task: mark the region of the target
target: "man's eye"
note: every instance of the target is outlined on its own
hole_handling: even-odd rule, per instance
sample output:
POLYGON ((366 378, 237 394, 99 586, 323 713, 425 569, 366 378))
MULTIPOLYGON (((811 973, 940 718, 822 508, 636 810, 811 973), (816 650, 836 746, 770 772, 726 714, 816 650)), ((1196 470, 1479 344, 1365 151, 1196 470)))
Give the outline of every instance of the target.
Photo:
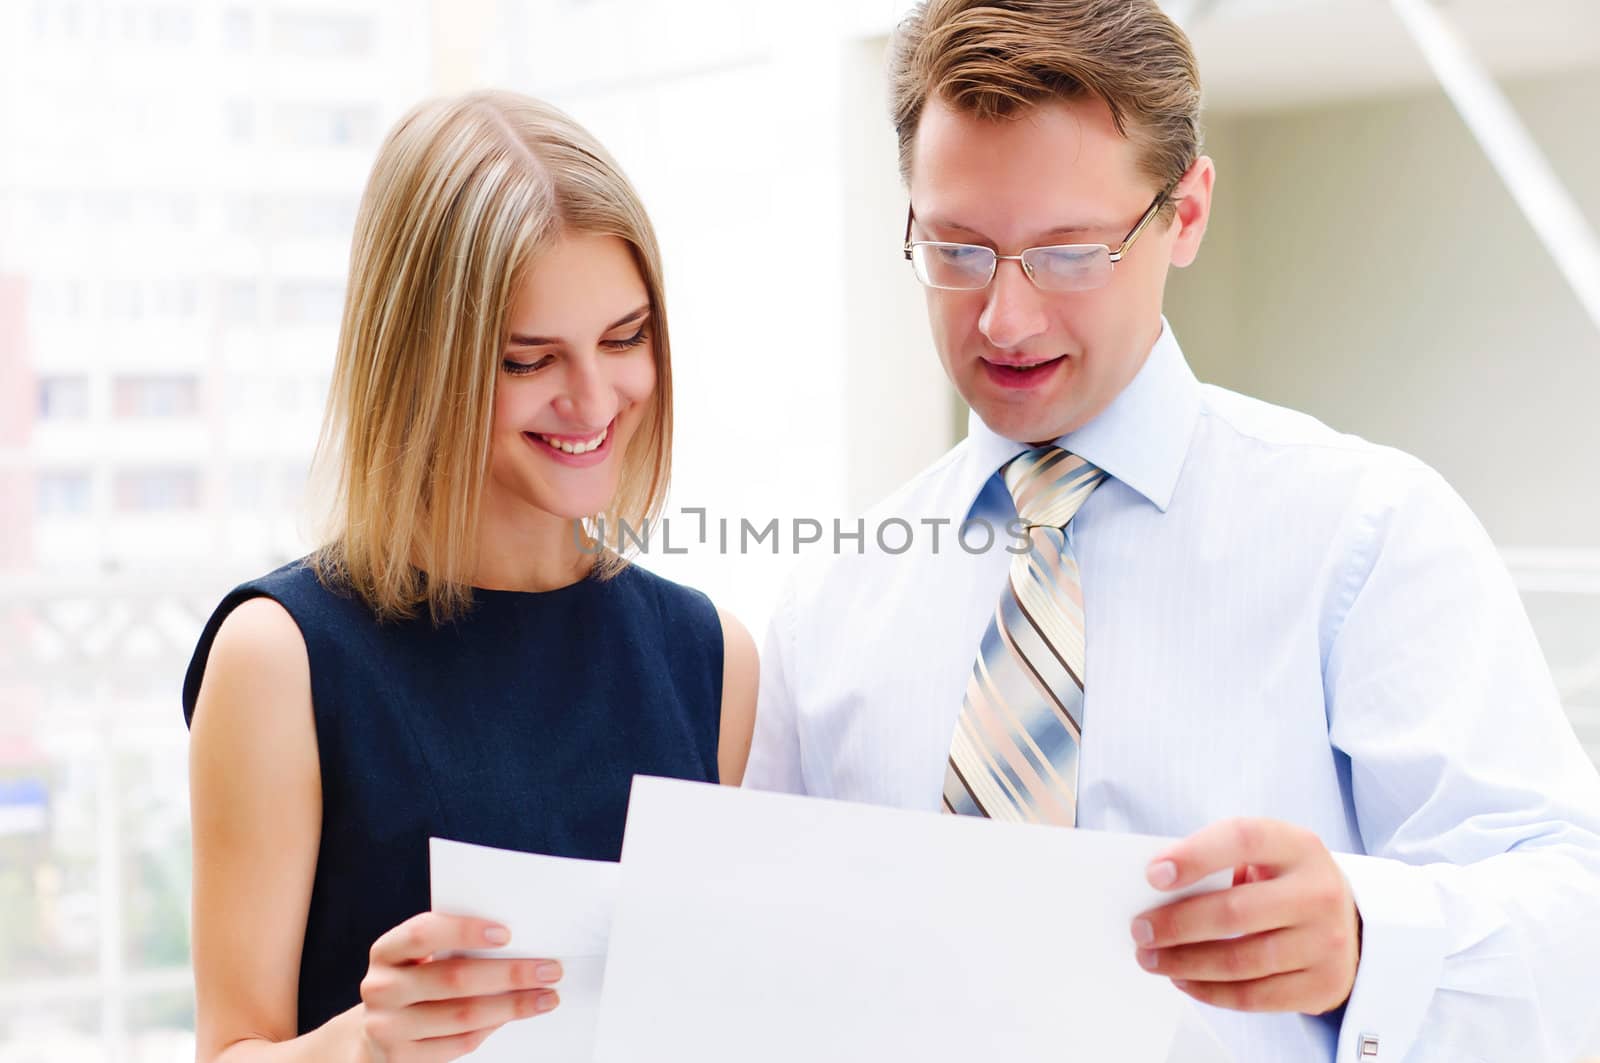
POLYGON ((1062 275, 1072 275, 1095 270, 1102 262, 1106 254, 1103 248, 1092 246, 1067 248, 1066 247, 1047 249, 1036 254, 1035 261, 1045 271, 1062 275))
POLYGON ((989 253, 985 248, 964 245, 943 247, 936 249, 940 257, 952 265, 969 265, 981 262, 989 253))

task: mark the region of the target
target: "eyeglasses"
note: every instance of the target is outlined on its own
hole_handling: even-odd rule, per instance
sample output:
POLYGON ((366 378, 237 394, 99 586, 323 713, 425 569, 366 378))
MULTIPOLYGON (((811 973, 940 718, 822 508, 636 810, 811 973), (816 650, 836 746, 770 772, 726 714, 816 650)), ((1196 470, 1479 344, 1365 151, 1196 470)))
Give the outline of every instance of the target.
POLYGON ((918 281, 934 289, 971 291, 984 289, 992 282, 1000 260, 1017 261, 1028 279, 1042 291, 1082 291, 1100 288, 1109 282, 1117 265, 1170 196, 1173 186, 1167 187, 1156 198, 1115 250, 1103 244, 1070 244, 1027 248, 1017 255, 1001 255, 988 246, 932 241, 913 241, 910 236, 915 213, 909 205, 903 255, 912 263, 918 281))

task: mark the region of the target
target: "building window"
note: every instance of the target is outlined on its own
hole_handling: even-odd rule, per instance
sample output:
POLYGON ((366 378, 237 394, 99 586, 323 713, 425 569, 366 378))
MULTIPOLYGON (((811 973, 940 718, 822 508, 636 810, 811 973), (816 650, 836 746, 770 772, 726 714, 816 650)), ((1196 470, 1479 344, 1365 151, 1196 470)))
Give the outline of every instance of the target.
POLYGON ((172 512, 193 510, 199 507, 199 474, 194 468, 149 468, 123 470, 116 473, 114 494, 116 510, 123 512, 172 512))
POLYGON ((285 325, 322 325, 338 322, 343 305, 343 287, 339 283, 311 281, 293 281, 282 284, 278 289, 276 307, 278 322, 285 325))
POLYGON ((113 381, 113 414, 118 417, 147 417, 162 418, 189 417, 197 414, 199 385, 196 376, 181 374, 120 376, 113 381))
POLYGON ((42 189, 35 193, 35 206, 38 220, 52 226, 67 224, 72 211, 72 195, 62 190, 42 189))
POLYGON ((225 202, 223 209, 226 228, 230 233, 240 236, 254 236, 264 228, 264 197, 258 194, 243 194, 229 197, 225 202))
POLYGON ((167 194, 153 194, 149 201, 149 212, 155 224, 187 229, 193 228, 196 224, 198 211, 195 194, 190 193, 174 192, 167 194))
POLYGON ((272 25, 272 40, 274 49, 287 54, 312 57, 356 58, 370 54, 373 50, 374 24, 370 17, 351 13, 341 14, 310 11, 282 11, 275 14, 272 25))
POLYGON ((79 375, 41 377, 38 382, 39 405, 38 410, 41 419, 80 419, 88 416, 89 406, 89 388, 87 376, 79 375))
POLYGON ((43 516, 85 515, 89 512, 91 503, 92 481, 88 470, 45 470, 39 472, 36 484, 36 511, 43 516))
POLYGON ((224 125, 230 142, 238 144, 247 144, 254 140, 256 125, 256 105, 250 100, 233 99, 226 102, 224 106, 224 125))
POLYGON ((294 196, 281 200, 272 212, 273 231, 301 237, 347 239, 353 231, 356 206, 354 199, 344 196, 294 196))
POLYGON ((151 5, 148 14, 151 41, 163 44, 188 44, 193 35, 193 13, 183 5, 151 5))
POLYGON ((259 324, 261 316, 261 300, 259 284, 249 280, 233 280, 225 283, 221 293, 220 310, 224 324, 232 326, 253 326, 259 324))
POLYGON ((102 315, 105 320, 131 322, 144 318, 144 294, 141 282, 130 279, 105 282, 102 291, 102 315))
POLYGON ((179 278, 161 282, 154 287, 153 309, 159 316, 184 320, 192 319, 196 316, 198 309, 198 298, 195 281, 187 278, 179 278))
POLYGON ((231 506, 236 512, 256 513, 264 509, 267 497, 266 472, 265 464, 258 461, 235 464, 228 478, 228 489, 231 506))
POLYGON ((334 148, 369 145, 375 139, 377 120, 375 109, 370 106, 344 105, 340 106, 284 105, 277 110, 275 124, 278 137, 285 146, 300 148, 334 148))
POLYGON ((253 48, 255 31, 255 17, 251 10, 236 7, 227 9, 222 15, 222 34, 225 47, 236 52, 253 48))

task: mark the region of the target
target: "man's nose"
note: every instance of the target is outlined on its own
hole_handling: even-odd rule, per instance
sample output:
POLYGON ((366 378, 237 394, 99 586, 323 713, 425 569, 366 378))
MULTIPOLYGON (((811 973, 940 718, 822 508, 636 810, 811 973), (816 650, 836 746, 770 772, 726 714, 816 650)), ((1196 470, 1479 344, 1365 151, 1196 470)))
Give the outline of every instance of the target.
POLYGON ((1000 349, 1011 349, 1044 331, 1047 325, 1043 295, 1025 275, 1020 261, 1002 260, 997 265, 996 274, 988 289, 986 304, 979 320, 979 329, 993 346, 1000 349))

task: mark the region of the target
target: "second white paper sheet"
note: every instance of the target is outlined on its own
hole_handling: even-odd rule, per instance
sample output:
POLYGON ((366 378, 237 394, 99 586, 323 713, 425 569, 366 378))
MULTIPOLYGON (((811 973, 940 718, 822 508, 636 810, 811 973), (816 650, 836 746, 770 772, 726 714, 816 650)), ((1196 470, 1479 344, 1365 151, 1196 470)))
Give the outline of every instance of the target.
POLYGON ((433 911, 491 919, 507 926, 513 937, 507 948, 474 950, 469 955, 499 958, 547 958, 561 960, 565 972, 557 987, 562 1003, 550 1013, 505 1024, 469 1056, 476 1063, 590 1063, 594 1057, 595 1026, 619 875, 617 864, 508 851, 435 838, 430 840, 430 873, 433 911))
POLYGON ((1169 840, 1017 825, 640 777, 634 781, 622 858, 622 878, 607 960, 596 1056, 597 1063, 802 1063, 901 1060, 942 1063, 1114 1060, 1118 1063, 1163 1063, 1186 998, 1168 983, 1138 967, 1128 926, 1136 914, 1170 899, 1145 883, 1144 866, 1169 840))

